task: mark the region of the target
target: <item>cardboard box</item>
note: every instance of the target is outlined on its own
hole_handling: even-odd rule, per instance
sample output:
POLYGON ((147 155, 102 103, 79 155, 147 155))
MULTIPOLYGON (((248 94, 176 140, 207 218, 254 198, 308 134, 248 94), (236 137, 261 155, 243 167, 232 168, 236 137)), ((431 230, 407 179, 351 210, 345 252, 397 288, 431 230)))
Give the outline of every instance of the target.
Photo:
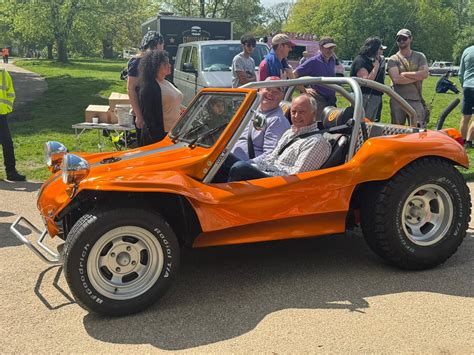
POLYGON ((128 94, 124 94, 120 93, 112 92, 110 96, 109 97, 109 103, 110 111, 114 112, 116 104, 128 104, 130 103, 128 94))
POLYGON ((111 113, 109 110, 109 106, 105 105, 90 105, 86 108, 85 113, 85 122, 92 122, 92 117, 99 117, 99 123, 110 123, 110 119, 111 113))

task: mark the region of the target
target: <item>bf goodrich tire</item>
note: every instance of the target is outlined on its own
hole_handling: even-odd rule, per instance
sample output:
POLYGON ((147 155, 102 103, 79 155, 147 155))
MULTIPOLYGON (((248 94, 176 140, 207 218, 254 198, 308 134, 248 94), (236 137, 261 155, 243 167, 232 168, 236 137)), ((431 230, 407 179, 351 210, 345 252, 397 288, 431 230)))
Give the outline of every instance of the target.
POLYGON ((70 231, 66 241, 64 270, 66 279, 70 289, 78 304, 89 311, 105 315, 119 316, 139 312, 152 304, 165 293, 178 269, 180 256, 177 238, 171 228, 160 215, 142 209, 93 210, 79 219, 70 231))
POLYGON ((442 263, 450 257, 458 248, 466 234, 470 219, 471 207, 469 190, 463 177, 451 163, 438 158, 425 158, 413 162, 401 170, 390 180, 373 184, 370 188, 366 189, 361 211, 361 223, 364 236, 370 248, 377 254, 390 263, 404 269, 420 270, 430 268, 442 263))

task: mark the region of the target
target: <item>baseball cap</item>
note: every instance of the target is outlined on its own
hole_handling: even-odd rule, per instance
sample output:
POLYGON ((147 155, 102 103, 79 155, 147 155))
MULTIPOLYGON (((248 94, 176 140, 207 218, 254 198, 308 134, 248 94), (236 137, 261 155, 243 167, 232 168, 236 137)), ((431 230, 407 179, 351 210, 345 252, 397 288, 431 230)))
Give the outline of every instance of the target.
MULTIPOLYGON (((280 77, 276 76, 269 76, 271 77, 267 77, 264 81, 270 81, 279 80, 283 80, 280 77)), ((280 91, 284 92, 284 88, 283 87, 279 87, 277 88, 281 90, 280 91)))
POLYGON ((272 45, 279 44, 283 44, 288 43, 292 46, 295 46, 295 43, 291 41, 291 40, 288 35, 280 33, 280 34, 275 35, 272 39, 272 45))
POLYGON ((396 37, 400 36, 411 37, 412 37, 411 31, 407 29, 402 29, 398 31, 396 37))
POLYGON ((155 31, 148 31, 144 36, 141 42, 141 44, 140 49, 143 50, 149 47, 151 42, 162 43, 163 43, 163 37, 159 32, 155 31))
POLYGON ((323 37, 319 42, 320 47, 328 48, 337 47, 337 46, 335 43, 333 38, 329 37, 323 37))

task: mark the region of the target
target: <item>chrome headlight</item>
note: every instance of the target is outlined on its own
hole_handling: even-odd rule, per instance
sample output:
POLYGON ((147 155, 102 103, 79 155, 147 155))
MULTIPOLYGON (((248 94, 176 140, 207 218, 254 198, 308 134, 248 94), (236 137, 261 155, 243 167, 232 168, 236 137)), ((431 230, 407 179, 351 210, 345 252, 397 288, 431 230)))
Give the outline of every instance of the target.
POLYGON ((68 152, 67 148, 62 144, 58 142, 54 141, 47 141, 44 146, 44 151, 45 163, 50 167, 52 167, 54 172, 58 170, 64 155, 68 152))
POLYGON ((66 154, 63 158, 61 165, 63 183, 68 184, 76 184, 82 180, 88 175, 90 170, 90 166, 88 162, 84 159, 76 155, 70 154, 66 154))

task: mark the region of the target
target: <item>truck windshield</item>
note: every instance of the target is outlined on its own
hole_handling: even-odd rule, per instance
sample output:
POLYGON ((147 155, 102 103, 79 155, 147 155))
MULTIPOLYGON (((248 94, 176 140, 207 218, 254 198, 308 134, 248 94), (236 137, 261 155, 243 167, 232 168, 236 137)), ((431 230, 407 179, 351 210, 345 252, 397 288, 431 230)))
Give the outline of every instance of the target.
MULTIPOLYGON (((242 49, 239 43, 235 43, 231 44, 227 43, 217 44, 203 46, 201 54, 202 58, 202 67, 204 71, 231 71, 232 61, 235 56, 242 51, 242 49)), ((265 56, 268 52, 268 47, 264 44, 258 44, 253 52, 252 57, 255 61, 256 69, 265 56)))
POLYGON ((178 122, 171 132, 170 137, 175 141, 186 142, 192 145, 202 146, 207 148, 212 146, 218 139, 242 104, 246 95, 243 93, 206 93, 200 95, 188 109, 185 114, 178 122))

